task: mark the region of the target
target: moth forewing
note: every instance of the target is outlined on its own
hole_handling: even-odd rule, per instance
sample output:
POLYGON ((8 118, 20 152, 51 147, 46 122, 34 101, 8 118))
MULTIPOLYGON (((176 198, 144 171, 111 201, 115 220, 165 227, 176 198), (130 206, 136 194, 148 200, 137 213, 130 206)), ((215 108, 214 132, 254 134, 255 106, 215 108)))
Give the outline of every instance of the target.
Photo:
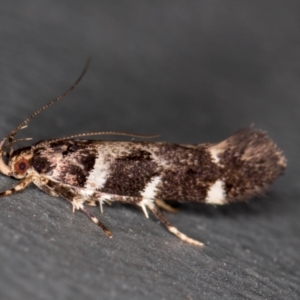
MULTIPOLYGON (((51 105, 60 100, 76 86, 86 71, 87 65, 79 78, 67 91, 35 112, 4 138, 0 145, 0 171, 5 175, 14 177, 20 180, 13 188, 0 194, 0 196, 5 196, 22 190, 32 183, 49 195, 64 198, 71 204, 74 210, 81 210, 95 223, 102 228, 107 235, 111 237, 112 233, 94 216, 84 206, 99 204, 102 212, 102 204, 116 201, 139 206, 148 218, 148 209, 172 233, 184 241, 199 246, 204 244, 186 236, 170 223, 161 210, 174 211, 174 209, 163 200, 175 200, 183 202, 203 202, 209 204, 220 205, 237 201, 243 201, 260 193, 268 187, 283 171, 286 165, 286 161, 282 153, 264 132, 251 128, 242 129, 221 143, 214 144, 183 145, 161 142, 125 142, 115 141, 79 140, 74 138, 90 135, 108 134, 101 132, 75 135, 70 137, 42 141, 32 146, 21 148, 9 153, 7 165, 4 159, 5 150, 17 142, 14 138, 18 131, 24 128, 30 120, 51 105)), ((124 136, 128 133, 119 133, 124 136)))

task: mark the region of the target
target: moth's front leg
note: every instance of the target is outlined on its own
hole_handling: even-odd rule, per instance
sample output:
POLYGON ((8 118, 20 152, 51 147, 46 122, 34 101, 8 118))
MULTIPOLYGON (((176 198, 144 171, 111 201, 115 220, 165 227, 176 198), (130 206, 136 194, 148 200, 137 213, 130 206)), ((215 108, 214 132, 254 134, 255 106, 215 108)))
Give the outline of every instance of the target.
POLYGON ((54 196, 58 196, 63 198, 67 200, 71 204, 73 208, 73 212, 76 210, 80 210, 86 214, 90 219, 104 231, 107 236, 112 237, 112 232, 101 222, 91 213, 85 208, 84 204, 86 200, 82 195, 78 194, 75 188, 55 182, 45 178, 41 178, 37 183, 37 181, 33 182, 41 189, 46 193, 54 196))
POLYGON ((1 193, 0 192, 0 197, 2 197, 7 196, 20 191, 24 190, 28 185, 34 181, 34 177, 32 176, 28 176, 26 177, 15 185, 14 187, 5 191, 1 193))

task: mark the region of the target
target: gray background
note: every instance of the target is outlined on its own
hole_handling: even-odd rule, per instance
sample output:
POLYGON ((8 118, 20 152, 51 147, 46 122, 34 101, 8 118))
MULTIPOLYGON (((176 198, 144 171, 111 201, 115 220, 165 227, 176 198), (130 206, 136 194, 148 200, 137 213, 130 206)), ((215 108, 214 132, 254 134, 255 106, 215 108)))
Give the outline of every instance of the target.
MULTIPOLYGON (((22 193, 1 199, 0 220, 0 299, 240 299, 299 299, 300 229, 299 223, 300 203, 299 169, 300 23, 300 6, 299 1, 105 1, 30 1, 0 1, 0 67, 1 86, 0 135, 4 136, 33 111, 65 90, 79 74, 88 56, 92 57, 91 67, 78 89, 62 102, 34 120, 28 129, 18 136, 33 136, 35 140, 59 137, 74 133, 101 130, 120 130, 146 134, 161 133, 160 139, 180 143, 218 142, 240 128, 254 123, 256 127, 265 129, 284 151, 288 159, 288 168, 285 175, 273 185, 267 196, 247 203, 217 208, 203 205, 180 205, 180 214, 167 216, 181 231, 207 244, 203 250, 184 243, 170 234, 154 219, 147 220, 139 209, 116 204, 106 208, 102 216, 96 208, 91 210, 114 232, 114 238, 110 240, 81 213, 72 214, 70 205, 61 199, 50 197, 32 186, 22 193)), ((0 184, 2 190, 11 187, 16 181, 1 175, 0 184)))

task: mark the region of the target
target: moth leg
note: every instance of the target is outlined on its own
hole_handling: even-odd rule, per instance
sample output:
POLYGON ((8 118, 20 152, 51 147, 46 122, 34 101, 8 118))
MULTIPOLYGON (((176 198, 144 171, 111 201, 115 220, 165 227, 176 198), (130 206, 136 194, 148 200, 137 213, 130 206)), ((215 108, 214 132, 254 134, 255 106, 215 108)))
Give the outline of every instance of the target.
POLYGON ((80 210, 84 212, 92 221, 102 229, 107 236, 111 238, 112 236, 112 232, 101 222, 91 213, 82 205, 82 207, 80 207, 80 210))
MULTIPOLYGON (((86 214, 92 221, 102 229, 107 236, 111 238, 112 236, 112 232, 97 218, 85 208, 83 202, 85 201, 80 197, 71 197, 69 198, 64 195, 61 193, 60 192, 60 196, 67 200, 69 202, 70 202, 73 208, 73 213, 75 210, 80 210, 86 214)), ((68 193, 70 192, 68 191, 67 191, 68 193)))
POLYGON ((103 215, 103 202, 104 202, 102 198, 100 198, 98 202, 99 204, 100 211, 103 215))
MULTIPOLYGON (((41 178, 40 182, 35 182, 39 188, 40 188, 47 193, 50 194, 50 192, 54 193, 68 201, 72 206, 73 210, 73 212, 76 210, 80 210, 86 214, 92 221, 102 229, 107 236, 112 237, 112 234, 110 230, 100 221, 91 213, 84 207, 84 202, 87 200, 83 198, 84 197, 78 195, 78 193, 70 187, 69 186, 65 186, 49 180, 45 178, 41 178), (40 183, 43 182, 43 184, 40 183)), ((92 204, 94 199, 91 199, 92 204)))
POLYGON ((155 204, 166 211, 172 213, 177 213, 178 211, 179 210, 175 208, 170 205, 163 200, 159 199, 155 199, 155 204))
POLYGON ((103 212, 103 204, 113 205, 113 202, 119 202, 128 204, 132 204, 142 206, 143 204, 142 205, 136 204, 142 202, 143 198, 141 197, 121 196, 123 195, 112 194, 100 192, 96 191, 92 196, 91 199, 97 201, 99 204, 100 210, 102 214, 103 212))
POLYGON ((120 195, 110 194, 97 192, 97 193, 92 196, 96 196, 99 203, 101 212, 102 212, 102 204, 105 203, 111 204, 109 203, 114 202, 119 202, 140 206, 146 218, 150 218, 149 217, 147 210, 148 205, 152 205, 154 200, 141 197, 124 196, 120 195))
POLYGON ((80 202, 79 200, 81 199, 78 197, 70 198, 70 199, 60 194, 60 196, 67 200, 69 202, 70 202, 73 208, 73 212, 75 212, 75 208, 76 210, 80 210, 83 212, 97 225, 102 229, 107 236, 111 238, 112 236, 112 232, 97 218, 84 207, 82 199, 80 202))
POLYGON ((156 217, 169 231, 175 235, 180 239, 191 244, 199 246, 204 246, 204 244, 187 236, 181 232, 169 222, 163 213, 159 208, 157 205, 153 204, 152 205, 148 205, 148 207, 156 217))
POLYGON ((33 182, 33 177, 31 176, 27 176, 29 177, 26 177, 12 188, 1 193, 0 192, 0 197, 2 197, 7 196, 20 191, 26 188, 29 184, 33 182))
MULTIPOLYGON (((102 200, 103 201, 96 199, 91 199, 93 198, 86 200, 85 203, 86 204, 90 206, 97 206, 97 202, 99 204, 99 208, 101 213, 103 213, 103 207, 104 201, 102 200)), ((111 206, 112 204, 111 202, 107 201, 104 203, 107 204, 111 206)))
POLYGON ((96 206, 97 205, 97 201, 93 199, 89 199, 85 201, 85 205, 86 204, 90 206, 96 206))

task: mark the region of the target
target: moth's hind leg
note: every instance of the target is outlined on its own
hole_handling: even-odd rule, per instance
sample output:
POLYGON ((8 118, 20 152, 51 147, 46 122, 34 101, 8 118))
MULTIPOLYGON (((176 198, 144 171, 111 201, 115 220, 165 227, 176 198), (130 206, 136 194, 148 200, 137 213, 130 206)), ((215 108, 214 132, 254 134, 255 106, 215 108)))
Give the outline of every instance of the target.
POLYGON ((159 199, 155 199, 155 204, 159 207, 163 209, 168 212, 173 213, 177 213, 178 211, 178 209, 173 207, 163 200, 159 199))
POLYGON ((169 222, 163 213, 155 203, 147 205, 147 206, 161 223, 172 233, 177 236, 177 237, 183 241, 187 242, 191 244, 199 246, 203 246, 204 244, 187 236, 183 233, 181 232, 169 222))

